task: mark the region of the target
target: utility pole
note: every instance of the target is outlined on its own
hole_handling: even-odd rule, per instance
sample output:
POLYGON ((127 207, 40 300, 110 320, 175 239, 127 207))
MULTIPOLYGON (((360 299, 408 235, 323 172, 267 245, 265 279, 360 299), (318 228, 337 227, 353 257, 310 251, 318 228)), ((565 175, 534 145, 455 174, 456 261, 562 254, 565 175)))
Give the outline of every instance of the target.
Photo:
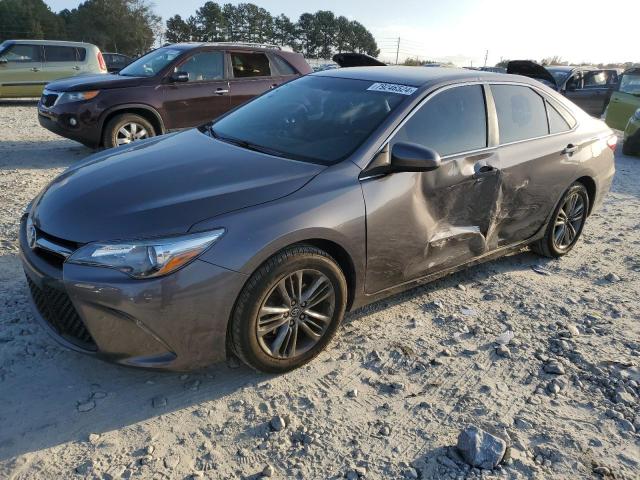
POLYGON ((484 67, 488 66, 487 65, 488 53, 488 49, 487 49, 485 54, 484 63, 484 67))
POLYGON ((400 37, 398 37, 397 42, 396 59, 396 60, 395 64, 398 65, 399 57, 400 39, 400 37))

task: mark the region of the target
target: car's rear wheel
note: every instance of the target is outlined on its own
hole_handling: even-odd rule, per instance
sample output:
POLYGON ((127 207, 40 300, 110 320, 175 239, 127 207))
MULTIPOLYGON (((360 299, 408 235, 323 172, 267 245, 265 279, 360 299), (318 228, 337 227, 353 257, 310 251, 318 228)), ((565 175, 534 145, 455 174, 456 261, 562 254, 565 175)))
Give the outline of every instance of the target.
POLYGON ((113 117, 107 124, 104 130, 103 139, 103 143, 104 147, 109 148, 129 144, 136 141, 155 136, 156 134, 154 127, 147 119, 139 115, 131 113, 125 113, 113 117))
POLYGON ((229 331, 231 345, 238 357, 248 365, 262 372, 279 373, 289 371, 307 363, 322 351, 333 337, 344 315, 347 298, 346 280, 337 263, 325 252, 312 246, 300 245, 285 249, 269 259, 252 275, 237 300, 229 331))
POLYGON ((558 258, 568 253, 574 247, 582 232, 589 210, 589 197, 586 189, 583 184, 576 182, 567 190, 556 208, 546 229, 544 237, 537 242, 531 245, 532 250, 541 255, 553 258, 558 258))

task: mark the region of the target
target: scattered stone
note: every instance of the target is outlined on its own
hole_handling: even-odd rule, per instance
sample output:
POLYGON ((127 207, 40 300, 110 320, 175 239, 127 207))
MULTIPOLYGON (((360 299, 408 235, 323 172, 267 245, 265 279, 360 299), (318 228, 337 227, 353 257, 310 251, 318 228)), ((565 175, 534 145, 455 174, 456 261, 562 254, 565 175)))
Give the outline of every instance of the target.
POLYGON ((93 461, 91 460, 87 460, 81 464, 76 467, 75 470, 79 475, 88 475, 93 469, 93 461))
POLYGON ((503 345, 499 345, 495 350, 497 355, 504 358, 509 358, 511 357, 511 353, 509 349, 505 346, 503 345))
POLYGON ((148 455, 152 455, 155 450, 155 449, 154 445, 148 445, 145 449, 145 453, 148 455))
POLYGON ((635 403, 634 399, 632 395, 624 391, 618 391, 615 396, 615 402, 619 404, 623 404, 632 405, 635 403))
POLYGON ((561 386, 556 380, 552 380, 552 381, 548 383, 546 388, 549 393, 554 394, 558 394, 561 390, 561 386))
POLYGON ((78 412, 86 412, 90 411, 94 409, 96 405, 94 401, 90 399, 90 401, 78 403, 77 408, 78 412))
POLYGON ((518 429, 525 430, 529 430, 533 428, 532 424, 523 418, 518 417, 514 419, 514 424, 518 429))
POLYGON ((493 301, 498 299, 498 297, 496 294, 492 293, 487 293, 483 296, 483 300, 488 301, 493 301))
POLYGON ((566 331, 569 335, 571 337, 576 337, 580 335, 580 333, 577 327, 573 324, 567 324, 565 327, 566 331))
POLYGON ((447 357, 451 357, 452 355, 452 351, 446 348, 442 350, 440 354, 443 356, 447 357))
POLYGON ((565 371, 564 366, 560 363, 556 361, 552 361, 546 364, 545 364, 543 368, 545 372, 546 373, 558 375, 564 375, 565 371))
POLYGON ((169 455, 165 457, 163 461, 166 468, 170 469, 174 469, 180 462, 180 457, 177 455, 169 455))
POLYGON ((347 392, 347 396, 351 398, 355 398, 358 396, 358 392, 357 388, 353 388, 347 392))
POLYGON ((475 309, 471 307, 462 307, 461 310, 460 310, 463 315, 468 316, 475 316, 477 313, 475 309))
POLYGON ((490 470, 496 467, 502 459, 506 450, 506 445, 505 441, 485 431, 474 425, 468 425, 459 435, 457 445, 457 449, 467 463, 473 467, 490 470))
POLYGON ((512 330, 507 330, 498 336, 495 341, 498 345, 507 345, 512 341, 515 336, 515 335, 512 330))
POLYGON ((605 280, 606 280, 611 283, 615 283, 621 281, 621 278, 616 274, 612 272, 610 273, 609 273, 605 276, 605 280))
POLYGON ((418 479, 419 477, 418 473, 416 469, 412 467, 408 467, 403 473, 404 477, 408 479, 418 479))
POLYGON ((383 436, 389 436, 391 432, 390 426, 384 425, 380 428, 379 433, 383 436))
POLYGON ((604 477, 608 477, 611 476, 611 471, 608 467, 604 466, 597 466, 593 468, 593 473, 597 475, 600 475, 604 477))
POLYGON ((157 396, 152 399, 152 404, 153 408, 161 408, 167 406, 167 398, 163 396, 157 396))
POLYGON ((541 265, 532 265, 531 267, 533 271, 539 274, 544 276, 548 276, 552 273, 545 267, 541 265))
POLYGON ((353 359, 353 353, 349 352, 346 352, 342 354, 341 359, 344 360, 349 360, 353 359))
POLYGON ((286 422, 283 417, 282 417, 278 415, 278 416, 273 417, 270 422, 270 425, 273 430, 278 432, 283 430, 286 426, 286 422))
POLYGON ((94 445, 98 443, 100 439, 100 435, 94 433, 90 433, 88 437, 89 442, 94 445))
POLYGON ((261 473, 262 477, 270 477, 273 475, 274 471, 273 467, 271 465, 267 464, 264 468, 261 473))

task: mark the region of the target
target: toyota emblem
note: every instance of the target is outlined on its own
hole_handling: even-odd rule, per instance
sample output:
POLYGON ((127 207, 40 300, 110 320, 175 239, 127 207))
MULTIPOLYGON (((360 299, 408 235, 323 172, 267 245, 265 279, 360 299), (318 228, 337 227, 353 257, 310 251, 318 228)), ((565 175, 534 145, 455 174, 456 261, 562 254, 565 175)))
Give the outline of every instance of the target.
POLYGON ((27 222, 26 231, 27 245, 32 249, 36 249, 37 234, 35 226, 33 224, 30 219, 27 222))

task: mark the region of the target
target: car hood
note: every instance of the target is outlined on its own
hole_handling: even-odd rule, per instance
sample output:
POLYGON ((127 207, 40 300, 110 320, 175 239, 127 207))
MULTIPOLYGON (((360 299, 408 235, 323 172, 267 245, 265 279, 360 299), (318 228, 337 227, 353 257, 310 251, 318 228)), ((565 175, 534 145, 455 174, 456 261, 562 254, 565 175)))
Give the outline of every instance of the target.
POLYGON ((315 164, 286 159, 252 151, 214 139, 196 129, 137 142, 130 147, 113 149, 93 156, 59 175, 35 200, 31 212, 33 224, 45 233, 61 239, 79 243, 87 243, 92 241, 142 238, 185 233, 196 223, 231 211, 278 199, 296 191, 326 167, 315 164))
POLYGON ((558 86, 552 74, 545 68, 541 65, 529 60, 514 60, 507 63, 507 73, 521 75, 539 80, 542 80, 548 82, 557 89, 558 86))
POLYGON ((359 53, 338 53, 340 54, 335 54, 332 58, 333 61, 343 68, 351 67, 368 66, 386 66, 386 64, 368 55, 359 53))
POLYGON ((135 87, 143 83, 148 78, 142 77, 132 77, 113 74, 88 74, 86 75, 80 75, 56 80, 47 84, 46 89, 53 91, 60 92, 96 90, 115 88, 135 87))

